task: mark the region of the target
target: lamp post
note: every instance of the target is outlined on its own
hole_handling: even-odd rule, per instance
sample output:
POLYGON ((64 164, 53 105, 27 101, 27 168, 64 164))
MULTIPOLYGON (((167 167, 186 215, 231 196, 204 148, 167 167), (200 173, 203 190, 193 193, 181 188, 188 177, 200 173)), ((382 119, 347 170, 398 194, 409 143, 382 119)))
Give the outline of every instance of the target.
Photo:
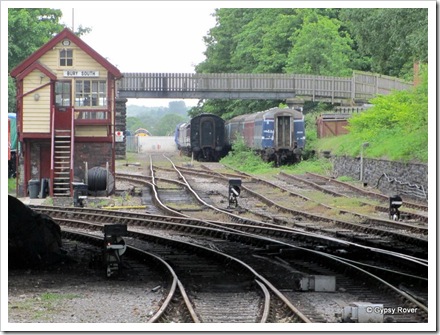
POLYGON ((361 146, 360 157, 360 181, 363 182, 363 174, 364 170, 363 161, 363 153, 365 148, 369 146, 369 143, 367 142, 363 142, 361 146))

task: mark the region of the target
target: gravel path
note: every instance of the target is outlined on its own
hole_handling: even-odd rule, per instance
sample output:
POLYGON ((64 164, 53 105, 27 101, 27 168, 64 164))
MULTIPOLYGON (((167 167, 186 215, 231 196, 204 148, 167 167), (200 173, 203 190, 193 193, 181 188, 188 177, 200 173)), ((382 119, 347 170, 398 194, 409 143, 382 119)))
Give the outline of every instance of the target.
POLYGON ((8 285, 8 308, 9 312, 8 321, 12 323, 140 323, 147 322, 162 297, 162 281, 156 272, 150 271, 147 276, 141 274, 134 268, 125 269, 122 275, 117 278, 107 279, 103 268, 95 266, 90 267, 92 256, 97 250, 83 249, 77 242, 63 241, 65 249, 75 262, 69 262, 47 270, 9 270, 8 285))

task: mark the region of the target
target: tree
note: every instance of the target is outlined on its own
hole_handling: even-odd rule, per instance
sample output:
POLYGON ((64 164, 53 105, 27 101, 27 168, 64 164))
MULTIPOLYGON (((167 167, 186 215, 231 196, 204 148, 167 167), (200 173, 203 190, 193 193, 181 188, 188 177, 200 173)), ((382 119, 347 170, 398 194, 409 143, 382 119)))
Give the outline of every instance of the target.
POLYGON ((287 55, 292 46, 289 38, 300 26, 302 22, 300 17, 295 14, 297 10, 286 8, 269 8, 265 9, 259 9, 254 12, 252 21, 243 26, 241 30, 234 38, 237 44, 236 48, 233 53, 231 61, 235 64, 240 67, 240 72, 255 73, 281 73, 285 65, 287 55))
POLYGON ((186 105, 184 101, 170 101, 168 105, 169 110, 171 113, 182 114, 186 114, 188 107, 187 109, 186 105))
POLYGON ((313 13, 306 17, 301 28, 290 38, 294 46, 290 51, 287 60, 286 72, 334 76, 349 76, 353 73, 350 67, 350 59, 353 52, 351 47, 352 41, 350 37, 345 34, 340 34, 339 30, 341 26, 339 20, 330 18, 313 13))
POLYGON ((380 8, 358 9, 348 8, 342 10, 341 17, 348 25, 352 35, 356 40, 359 46, 359 50, 362 54, 372 58, 372 71, 388 75, 402 77, 406 75, 412 75, 412 65, 415 60, 426 63, 428 54, 428 10, 425 8, 380 8))
MULTIPOLYGON (((289 56, 293 56, 292 51, 295 47, 292 38, 300 32, 306 18, 311 17, 324 17, 336 22, 340 9, 305 9, 283 8, 262 8, 240 9, 230 8, 217 10, 215 14, 217 22, 216 26, 210 30, 205 40, 207 47, 205 61, 196 66, 196 72, 207 73, 229 72, 252 73, 283 73, 287 70, 289 56)), ((227 119, 234 116, 264 110, 278 105, 283 101, 279 100, 214 100, 208 99, 197 107, 191 109, 190 115, 194 116, 204 112, 214 113, 227 119)), ((349 51, 344 44, 336 44, 343 50, 336 53, 337 57, 344 56, 342 60, 332 62, 333 67, 329 71, 337 72, 333 69, 349 68, 352 64, 351 59, 358 59, 353 54, 349 60, 349 65, 345 60, 349 51)), ((334 30, 339 34, 338 39, 344 41, 349 45, 349 38, 345 26, 334 24, 334 30)), ((316 50, 317 55, 322 51, 316 50)))
POLYGON ((186 118, 176 114, 167 114, 161 118, 157 124, 154 134, 154 135, 159 136, 169 136, 173 134, 177 125, 178 124, 186 120, 186 118))
POLYGON ((10 71, 39 48, 47 42, 56 34, 60 32, 65 27, 59 21, 62 15, 61 10, 44 8, 9 8, 8 13, 8 71, 10 71))
POLYGON ((205 52, 206 60, 198 64, 195 68, 197 73, 237 72, 238 68, 230 61, 237 44, 234 37, 246 24, 252 20, 254 14, 252 13, 258 9, 246 8, 222 8, 216 10, 214 14, 217 22, 216 26, 210 29, 207 36, 204 37, 204 41, 207 47, 205 52))

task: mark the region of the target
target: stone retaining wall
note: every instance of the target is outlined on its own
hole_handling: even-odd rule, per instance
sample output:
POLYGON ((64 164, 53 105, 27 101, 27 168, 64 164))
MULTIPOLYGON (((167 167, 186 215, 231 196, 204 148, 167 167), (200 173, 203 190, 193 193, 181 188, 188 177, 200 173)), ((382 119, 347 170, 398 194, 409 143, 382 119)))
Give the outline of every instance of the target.
MULTIPOLYGON (((363 182, 370 186, 378 188, 384 194, 390 196, 396 194, 420 200, 427 200, 428 196, 428 164, 423 164, 403 163, 385 160, 363 158, 363 182)), ((347 176, 360 181, 361 165, 361 161, 359 157, 353 157, 341 156, 331 158, 333 162, 333 170, 335 177, 347 176)))

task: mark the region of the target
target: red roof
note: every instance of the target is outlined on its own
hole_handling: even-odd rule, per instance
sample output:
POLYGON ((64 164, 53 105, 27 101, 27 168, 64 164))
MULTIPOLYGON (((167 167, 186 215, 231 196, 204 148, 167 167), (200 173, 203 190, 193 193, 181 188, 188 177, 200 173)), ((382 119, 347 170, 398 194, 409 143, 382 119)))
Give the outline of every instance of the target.
POLYGON ((36 69, 37 69, 43 73, 47 76, 52 80, 56 80, 57 78, 55 74, 49 69, 38 61, 34 62, 36 63, 33 63, 29 66, 22 72, 17 75, 16 78, 19 80, 23 79, 26 76, 31 72, 36 69))
POLYGON ((48 42, 21 63, 10 72, 11 77, 16 77, 30 66, 39 60, 44 54, 52 49, 56 45, 64 39, 68 39, 74 43, 101 65, 116 78, 123 77, 120 71, 103 57, 94 50, 77 36, 70 30, 70 29, 66 28, 58 34, 48 42))

